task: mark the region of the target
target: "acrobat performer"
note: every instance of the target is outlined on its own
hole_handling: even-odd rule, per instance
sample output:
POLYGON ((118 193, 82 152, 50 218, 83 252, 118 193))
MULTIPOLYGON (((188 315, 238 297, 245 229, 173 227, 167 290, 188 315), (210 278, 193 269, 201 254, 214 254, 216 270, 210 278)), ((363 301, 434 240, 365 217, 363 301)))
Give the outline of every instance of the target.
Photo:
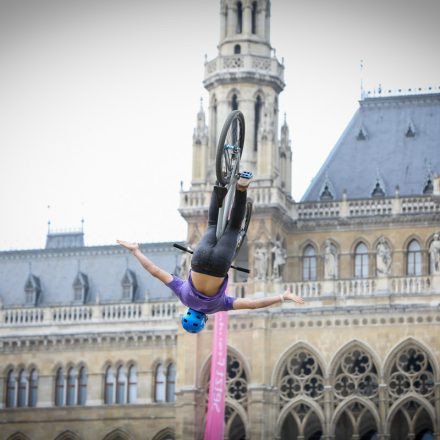
POLYGON ((252 177, 250 172, 242 172, 237 183, 235 197, 228 224, 223 235, 217 241, 216 234, 216 227, 219 213, 218 194, 215 187, 212 193, 208 214, 208 225, 207 229, 193 253, 191 265, 187 280, 179 278, 158 267, 140 251, 138 244, 119 240, 117 242, 132 253, 149 273, 161 281, 174 292, 183 304, 189 308, 182 318, 182 326, 191 333, 197 333, 204 328, 208 315, 221 311, 244 309, 255 309, 267 307, 288 300, 303 304, 304 300, 287 290, 283 294, 274 296, 255 299, 241 298, 236 298, 226 295, 226 290, 228 282, 228 271, 235 256, 238 237, 245 213, 248 187, 252 177))

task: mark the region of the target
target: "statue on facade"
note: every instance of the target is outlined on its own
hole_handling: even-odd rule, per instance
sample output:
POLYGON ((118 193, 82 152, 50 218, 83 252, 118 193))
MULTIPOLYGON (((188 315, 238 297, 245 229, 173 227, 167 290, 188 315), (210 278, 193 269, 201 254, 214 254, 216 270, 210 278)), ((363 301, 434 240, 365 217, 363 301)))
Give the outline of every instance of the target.
POLYGON ((283 247, 280 240, 276 239, 271 250, 273 265, 272 270, 272 274, 274 279, 280 279, 282 275, 282 269, 285 264, 287 255, 286 251, 283 247))
POLYGON ((377 275, 381 277, 389 275, 390 270, 391 266, 391 260, 392 260, 390 247, 383 236, 379 241, 377 247, 376 255, 376 259, 377 275))
POLYGON ((255 275, 258 280, 265 280, 267 276, 268 262, 268 258, 267 251, 265 247, 262 243, 258 243, 255 252, 255 262, 254 260, 255 275))
POLYGON ((431 243, 429 248, 430 262, 430 273, 433 275, 440 275, 440 235, 439 233, 435 233, 433 237, 433 241, 431 243))
POLYGON ((334 245, 332 244, 330 240, 326 240, 325 244, 324 255, 324 279, 335 279, 337 275, 337 260, 336 249, 334 245))

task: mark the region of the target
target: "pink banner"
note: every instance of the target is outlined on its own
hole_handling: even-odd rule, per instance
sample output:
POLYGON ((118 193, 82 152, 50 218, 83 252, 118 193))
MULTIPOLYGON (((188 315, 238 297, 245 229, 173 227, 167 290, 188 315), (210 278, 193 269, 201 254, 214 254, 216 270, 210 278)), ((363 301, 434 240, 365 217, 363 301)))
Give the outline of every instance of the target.
POLYGON ((224 420, 226 377, 227 355, 228 312, 219 312, 215 314, 215 319, 212 346, 211 368, 208 407, 205 430, 204 440, 223 440, 224 436, 224 420))

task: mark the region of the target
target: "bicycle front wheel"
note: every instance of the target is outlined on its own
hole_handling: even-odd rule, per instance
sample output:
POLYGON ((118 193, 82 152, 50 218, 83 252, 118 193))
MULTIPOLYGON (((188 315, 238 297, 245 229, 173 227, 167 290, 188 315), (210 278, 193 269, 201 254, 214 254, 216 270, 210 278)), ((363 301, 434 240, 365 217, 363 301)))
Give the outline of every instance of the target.
POLYGON ((229 183, 234 173, 238 175, 239 169, 239 161, 242 154, 244 143, 245 127, 244 116, 238 109, 230 113, 227 118, 222 129, 217 146, 216 159, 216 176, 220 185, 225 186, 229 183))

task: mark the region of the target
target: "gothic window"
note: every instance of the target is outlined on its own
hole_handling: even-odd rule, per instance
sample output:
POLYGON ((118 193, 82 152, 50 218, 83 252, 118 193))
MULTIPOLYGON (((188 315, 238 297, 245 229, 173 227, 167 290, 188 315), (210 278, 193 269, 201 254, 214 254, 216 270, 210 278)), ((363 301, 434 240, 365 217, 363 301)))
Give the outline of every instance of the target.
POLYGON ((280 406, 282 407, 296 397, 301 395, 306 396, 315 400, 322 400, 324 389, 324 382, 322 370, 314 355, 305 349, 300 349, 292 354, 284 363, 282 367, 280 381, 278 385, 280 392, 280 406))
POLYGON ((316 251, 312 245, 308 245, 304 250, 303 259, 303 281, 312 281, 316 280, 317 276, 317 271, 316 251))
POLYGON ((426 353, 416 346, 410 345, 400 350, 396 356, 394 356, 390 372, 388 391, 391 399, 396 400, 411 392, 419 394, 429 401, 433 401, 434 397, 434 377, 432 365, 426 353))
POLYGON ((336 398, 342 400, 353 395, 376 400, 378 396, 378 376, 377 369, 370 354, 361 348, 354 347, 346 351, 343 355, 336 369, 334 382, 333 386, 336 398))
POLYGON ((407 250, 407 275, 416 276, 421 276, 421 268, 422 260, 421 249, 420 245, 417 240, 412 240, 409 244, 407 250))
POLYGON ((6 388, 7 386, 6 399, 6 407, 15 407, 16 401, 16 380, 15 373, 13 369, 10 369, 7 375, 7 383, 6 388))
POLYGON ((17 407, 22 407, 26 406, 27 384, 26 371, 23 369, 19 372, 18 377, 18 384, 17 403, 17 407))
POLYGON ((117 371, 117 375, 116 380, 117 378, 116 387, 116 403, 119 404, 124 404, 125 402, 125 395, 126 379, 125 368, 122 366, 120 366, 117 371))
POLYGON ((238 44, 237 43, 234 47, 234 54, 240 54, 241 52, 241 46, 238 44))
POLYGON ((236 33, 240 34, 241 32, 242 34, 243 20, 243 11, 242 4, 241 2, 237 2, 237 24, 236 33))
POLYGON ((62 406, 64 403, 64 372, 63 368, 60 367, 57 371, 56 375, 55 384, 55 405, 58 406, 62 406))
POLYGON ((137 281, 135 273, 129 269, 127 269, 123 277, 121 282, 122 288, 122 294, 123 300, 134 301, 136 297, 137 281))
POLYGON ((262 100, 260 96, 257 96, 255 104, 255 116, 254 137, 254 151, 257 151, 258 147, 258 133, 260 126, 261 118, 262 104, 262 100))
POLYGON ((399 408, 391 419, 390 428, 390 439, 405 439, 428 440, 434 440, 433 431, 434 433, 434 422, 431 418, 426 408, 419 401, 411 399, 412 400, 406 400, 399 408))
POLYGON ((168 367, 167 369, 166 388, 166 401, 169 402, 174 402, 175 400, 175 380, 176 370, 175 366, 172 362, 168 367))
POLYGON ((88 379, 87 374, 87 370, 85 367, 81 367, 79 371, 78 380, 78 404, 80 405, 84 405, 86 404, 87 396, 87 381, 88 379))
POLYGON ((257 2, 255 1, 253 2, 252 3, 252 13, 251 32, 254 34, 258 33, 257 32, 257 2))
POLYGON ((29 390, 28 405, 31 407, 35 407, 37 403, 38 381, 38 374, 36 369, 35 368, 31 370, 29 378, 29 390))
POLYGON ((104 403, 107 404, 113 404, 114 400, 114 375, 113 370, 111 366, 109 366, 106 371, 105 378, 105 390, 104 403))
POLYGON ((30 274, 25 284, 25 297, 26 305, 31 306, 37 306, 39 302, 40 298, 41 290, 41 286, 39 278, 31 274, 30 274))
POLYGON ((358 278, 367 278, 369 274, 369 270, 368 266, 369 266, 368 250, 365 244, 361 242, 356 246, 355 251, 354 259, 355 277, 358 278))
POLYGON ((67 376, 67 387, 66 400, 66 404, 67 406, 71 406, 76 404, 75 400, 76 392, 76 372, 75 368, 71 367, 68 371, 67 376))
POLYGON ((155 402, 164 402, 165 400, 165 376, 164 367, 161 363, 156 367, 155 378, 155 394, 154 398, 155 402))
POLYGON ((74 301, 82 304, 86 303, 89 288, 88 279, 87 275, 81 272, 78 272, 73 283, 74 297, 74 301))
POLYGON ((236 94, 235 93, 232 97, 231 102, 231 109, 232 111, 237 110, 238 110, 238 99, 236 94))
POLYGON ((376 422, 370 410, 364 404, 359 401, 354 401, 345 407, 343 413, 337 418, 335 429, 335 438, 340 439, 356 438, 364 440, 377 440, 378 427, 376 426, 376 422))
POLYGON ((128 374, 128 403, 135 403, 137 398, 137 371, 136 366, 132 365, 129 367, 128 374))

